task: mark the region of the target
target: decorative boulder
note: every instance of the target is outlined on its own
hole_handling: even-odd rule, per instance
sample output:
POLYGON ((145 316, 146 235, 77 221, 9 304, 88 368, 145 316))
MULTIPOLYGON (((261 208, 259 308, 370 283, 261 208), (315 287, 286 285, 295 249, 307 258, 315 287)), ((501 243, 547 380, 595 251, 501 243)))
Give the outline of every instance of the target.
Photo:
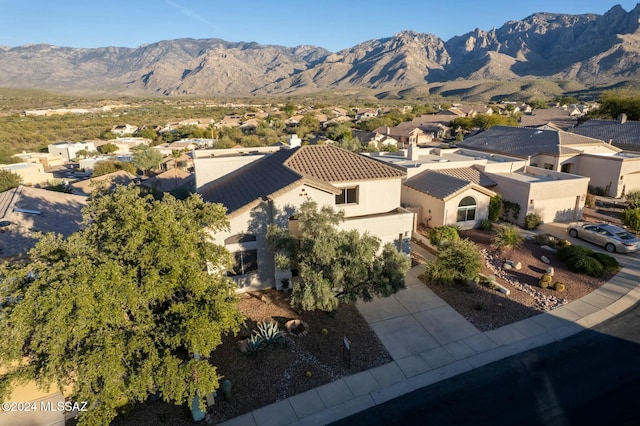
POLYGON ((541 255, 541 259, 545 264, 549 264, 550 262, 550 261, 547 257, 543 255, 542 257, 541 255))
POLYGON ((546 271, 546 273, 550 275, 551 276, 555 275, 554 274, 554 267, 549 266, 546 271))
POLYGON ((508 270, 514 269, 513 268, 512 264, 505 262, 503 265, 503 269, 508 270))
POLYGON ((522 263, 520 262, 515 262, 517 263, 513 264, 513 268, 516 270, 521 270, 522 268, 522 263))

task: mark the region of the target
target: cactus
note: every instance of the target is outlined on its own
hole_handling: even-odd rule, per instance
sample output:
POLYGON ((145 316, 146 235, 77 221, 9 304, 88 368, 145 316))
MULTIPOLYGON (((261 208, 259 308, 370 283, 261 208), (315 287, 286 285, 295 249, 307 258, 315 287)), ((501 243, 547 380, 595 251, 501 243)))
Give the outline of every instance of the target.
POLYGON ((550 274, 546 273, 542 275, 541 280, 541 281, 545 281, 550 283, 552 279, 552 276, 550 274))
POLYGON ((565 290, 565 284, 561 282, 555 282, 554 285, 554 289, 557 291, 561 292, 565 290))
POLYGON ((542 279, 539 282, 539 286, 542 288, 546 288, 550 285, 550 281, 546 281, 542 279))
POLYGON ((328 334, 328 330, 325 328, 324 327, 321 331, 321 333, 323 336, 328 334))
POLYGON ((265 343, 263 339, 258 335, 257 334, 253 334, 250 338, 247 339, 247 343, 246 348, 247 352, 251 354, 256 354, 261 350, 262 350, 265 345, 265 343))
POLYGON ((279 329, 279 324, 275 321, 267 322, 262 322, 258 324, 258 329, 257 333, 259 337, 263 340, 265 344, 280 343, 284 342, 284 334, 279 329))
POLYGON ((222 389, 226 400, 230 400, 231 398, 231 393, 232 385, 231 381, 227 379, 222 383, 222 389))
POLYGON ((313 377, 312 376, 312 372, 311 371, 307 371, 306 373, 306 377, 309 378, 313 377))

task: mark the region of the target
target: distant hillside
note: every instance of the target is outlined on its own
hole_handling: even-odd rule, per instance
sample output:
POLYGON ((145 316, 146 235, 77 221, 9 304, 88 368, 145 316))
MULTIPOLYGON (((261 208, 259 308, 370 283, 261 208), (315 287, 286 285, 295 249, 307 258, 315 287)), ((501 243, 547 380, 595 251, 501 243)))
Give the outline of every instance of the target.
POLYGON ((463 98, 488 100, 492 98, 510 96, 547 96, 568 90, 583 90, 592 86, 612 85, 640 79, 640 3, 629 13, 617 5, 603 15, 567 15, 538 13, 519 21, 509 21, 499 28, 486 31, 479 29, 445 41, 432 34, 403 31, 391 37, 367 41, 336 53, 314 46, 289 47, 230 42, 218 39, 183 39, 163 41, 135 48, 106 47, 93 49, 84 49, 43 45, 31 45, 12 48, 0 47, 0 87, 39 88, 60 92, 77 93, 144 95, 253 96, 314 93, 329 90, 365 90, 374 92, 381 98, 414 95, 459 95, 463 98))

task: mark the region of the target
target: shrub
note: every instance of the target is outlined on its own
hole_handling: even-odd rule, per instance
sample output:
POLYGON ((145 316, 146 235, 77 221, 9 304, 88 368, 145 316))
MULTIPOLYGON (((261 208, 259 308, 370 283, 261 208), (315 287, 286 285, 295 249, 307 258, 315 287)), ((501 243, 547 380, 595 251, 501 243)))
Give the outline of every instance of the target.
POLYGON ((489 205, 488 219, 493 222, 497 221, 500 216, 502 208, 502 200, 500 195, 496 194, 495 196, 491 197, 489 205))
POLYGON ((442 282, 447 283, 459 282, 468 280, 472 280, 476 278, 480 272, 483 262, 483 257, 475 243, 466 239, 464 240, 455 240, 443 246, 438 255, 437 259, 428 263, 422 276, 424 281, 428 283, 442 282))
POLYGON ((593 253, 592 257, 602 264, 605 271, 612 273, 616 272, 621 267, 617 260, 613 257, 609 255, 604 253, 597 252, 593 253))
POLYGON ((549 236, 545 234, 536 234, 534 238, 535 242, 539 245, 547 245, 550 243, 549 236))
POLYGON ((589 186, 588 191, 588 192, 597 196, 603 196, 607 195, 605 189, 606 188, 599 187, 595 187, 589 186))
POLYGON ((635 191, 631 191, 626 194, 625 199, 627 203, 628 208, 633 209, 640 208, 640 191, 636 190, 635 191))
POLYGON ((623 211, 620 217, 622 223, 636 233, 640 231, 640 208, 630 208, 623 211))
POLYGON ((545 273, 545 274, 542 275, 541 280, 541 281, 545 281, 549 283, 551 282, 552 278, 550 274, 545 273))
POLYGON ((507 225, 499 228, 497 233, 493 240, 492 247, 499 249, 510 248, 515 248, 519 247, 522 243, 524 239, 520 234, 518 228, 512 225, 507 225))
POLYGON ((491 220, 487 219, 483 219, 480 223, 480 225, 479 226, 482 231, 488 232, 493 230, 493 224, 491 220))
POLYGON ((588 257, 592 255, 593 251, 586 247, 578 245, 570 245, 566 246, 561 246, 557 251, 557 255, 559 260, 566 262, 569 258, 577 256, 584 256, 588 257))
POLYGON ((550 285, 550 281, 546 281, 541 279, 540 281, 539 279, 539 286, 542 288, 546 288, 550 285))
POLYGON ((595 206, 595 197, 593 194, 589 193, 587 193, 585 200, 585 207, 590 208, 594 208, 595 206))
POLYGON ((530 230, 536 229, 541 223, 542 225, 542 220, 539 214, 535 213, 530 213, 525 216, 524 221, 524 225, 525 229, 530 230))
POLYGON ((453 226, 443 226, 439 227, 433 228, 429 230, 429 240, 432 245, 440 247, 444 242, 451 242, 459 239, 459 233, 457 228, 453 226))
POLYGON ((558 241, 558 245, 559 247, 563 247, 571 245, 571 242, 565 239, 562 239, 558 241))
POLYGON ((582 255, 578 255, 570 258, 566 261, 567 265, 571 271, 584 274, 595 277, 600 277, 603 272, 603 265, 599 261, 592 257, 582 255))
POLYGON ((560 292, 565 291, 565 284, 561 282, 555 282, 553 287, 554 287, 555 290, 560 292))

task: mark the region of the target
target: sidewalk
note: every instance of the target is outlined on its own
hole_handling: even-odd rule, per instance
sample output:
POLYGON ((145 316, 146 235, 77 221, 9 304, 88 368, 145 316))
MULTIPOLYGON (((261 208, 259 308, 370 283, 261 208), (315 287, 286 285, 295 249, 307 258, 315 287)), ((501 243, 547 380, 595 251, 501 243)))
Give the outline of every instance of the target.
MULTIPOLYGON (((635 304, 640 298, 640 258, 631 256, 619 255, 623 269, 601 288, 578 300, 549 312, 487 332, 478 330, 418 280, 418 276, 422 270, 421 266, 414 267, 407 274, 407 288, 390 297, 366 303, 358 302, 357 307, 393 357, 393 362, 349 376, 259 409, 222 423, 227 426, 244 425, 268 426, 289 425, 325 425, 420 388, 533 348, 564 339, 614 316, 635 304)), ((564 233, 565 225, 544 225, 541 231, 573 240, 564 233)), ((425 251, 424 256, 431 256, 425 251)))

